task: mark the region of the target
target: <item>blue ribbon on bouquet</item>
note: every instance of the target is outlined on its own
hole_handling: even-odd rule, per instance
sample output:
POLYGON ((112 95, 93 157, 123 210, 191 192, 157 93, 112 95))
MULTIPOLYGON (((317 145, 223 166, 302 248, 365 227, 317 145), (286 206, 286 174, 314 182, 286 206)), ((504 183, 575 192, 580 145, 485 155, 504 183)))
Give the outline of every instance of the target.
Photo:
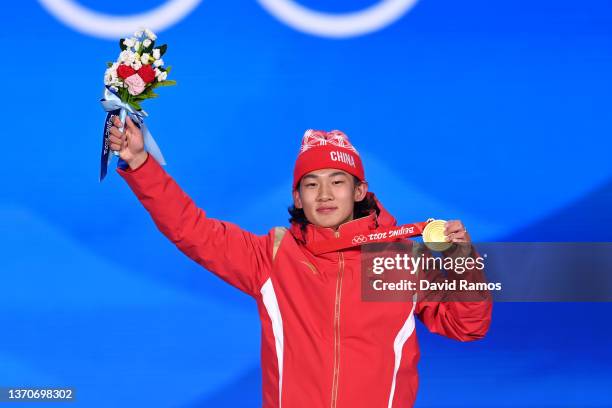
MULTIPOLYGON (((159 164, 164 165, 166 164, 161 151, 144 123, 144 117, 149 116, 143 111, 137 111, 127 103, 121 101, 119 97, 107 87, 105 87, 103 97, 100 101, 104 110, 107 112, 104 128, 102 145, 100 175, 100 182, 104 179, 107 173, 108 167, 113 155, 118 155, 118 153, 111 154, 109 136, 110 138, 110 130, 112 126, 112 117, 118 115, 123 124, 128 114, 132 120, 141 130, 143 135, 145 148, 156 160, 159 164)), ((125 168, 128 164, 119 158, 118 167, 125 168)))

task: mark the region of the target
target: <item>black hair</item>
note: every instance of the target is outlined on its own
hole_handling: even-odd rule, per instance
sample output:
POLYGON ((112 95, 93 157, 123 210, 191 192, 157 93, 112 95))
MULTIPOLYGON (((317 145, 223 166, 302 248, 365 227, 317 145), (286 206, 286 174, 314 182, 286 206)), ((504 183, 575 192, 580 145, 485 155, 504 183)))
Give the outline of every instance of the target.
MULTIPOLYGON (((355 219, 367 216, 374 212, 379 216, 380 210, 372 194, 366 194, 366 196, 363 200, 355 202, 353 213, 353 219, 355 219)), ((296 223, 300 226, 302 231, 304 231, 309 223, 302 208, 296 208, 293 204, 287 208, 290 215, 289 222, 292 223, 296 223)), ((355 188, 362 183, 356 176, 353 176, 355 188)), ((299 189, 299 182, 298 187, 299 189)))

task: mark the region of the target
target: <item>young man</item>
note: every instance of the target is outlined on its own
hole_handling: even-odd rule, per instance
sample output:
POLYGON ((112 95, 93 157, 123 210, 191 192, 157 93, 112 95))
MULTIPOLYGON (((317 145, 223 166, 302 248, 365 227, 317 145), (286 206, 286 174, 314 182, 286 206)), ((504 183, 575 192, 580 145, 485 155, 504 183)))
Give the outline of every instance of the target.
MULTIPOLYGON (((416 397, 419 352, 415 332, 415 314, 433 332, 463 341, 479 339, 485 335, 490 321, 491 303, 487 301, 461 302, 365 302, 361 296, 361 247, 355 246, 321 253, 311 249, 317 244, 367 231, 372 232, 395 225, 395 220, 368 189, 360 156, 342 132, 306 131, 294 170, 292 219, 289 229, 273 228, 267 235, 258 236, 241 229, 236 225, 207 217, 153 158, 145 152, 141 132, 128 117, 124 132, 119 131, 120 122, 117 118, 111 132, 111 150, 118 150, 129 168, 117 169, 150 214, 160 231, 188 256, 227 282, 255 298, 262 323, 262 343, 263 407, 403 408, 412 406, 416 397)), ((459 220, 446 224, 446 232, 452 242, 470 242, 469 235, 459 220)))

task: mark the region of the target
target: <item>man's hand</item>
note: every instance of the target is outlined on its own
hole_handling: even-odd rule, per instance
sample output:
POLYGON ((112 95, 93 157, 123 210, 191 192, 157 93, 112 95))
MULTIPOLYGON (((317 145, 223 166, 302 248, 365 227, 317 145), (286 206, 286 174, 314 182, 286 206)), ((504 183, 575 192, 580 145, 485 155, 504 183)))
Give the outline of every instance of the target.
POLYGON ((462 222, 459 220, 451 220, 446 222, 444 233, 446 236, 446 241, 454 243, 453 247, 452 247, 443 253, 447 256, 461 256, 466 257, 470 255, 472 251, 471 238, 462 222))
POLYGON ((445 228, 444 233, 446 237, 447 242, 459 243, 460 242, 471 242, 471 239, 466 229, 463 224, 460 220, 450 220, 445 223, 445 228))
POLYGON ((144 149, 144 139, 141 131, 134 123, 128 114, 123 132, 119 130, 122 126, 121 120, 116 115, 113 119, 113 125, 110 130, 110 149, 114 151, 119 151, 120 157, 129 165, 131 169, 135 169, 144 163, 147 157, 147 153, 144 149))

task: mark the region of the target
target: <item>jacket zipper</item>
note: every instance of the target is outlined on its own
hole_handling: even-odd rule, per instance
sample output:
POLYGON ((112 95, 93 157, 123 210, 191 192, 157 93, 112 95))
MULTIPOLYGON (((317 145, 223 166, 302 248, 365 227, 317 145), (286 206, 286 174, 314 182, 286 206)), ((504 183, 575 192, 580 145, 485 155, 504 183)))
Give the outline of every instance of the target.
MULTIPOLYGON (((344 254, 339 251, 339 261, 338 278, 336 284, 334 320, 334 363, 332 389, 331 408, 336 408, 337 404, 340 363, 340 311, 341 297, 342 281, 344 269, 344 254)), ((340 236, 337 230, 335 233, 336 237, 340 236)))

